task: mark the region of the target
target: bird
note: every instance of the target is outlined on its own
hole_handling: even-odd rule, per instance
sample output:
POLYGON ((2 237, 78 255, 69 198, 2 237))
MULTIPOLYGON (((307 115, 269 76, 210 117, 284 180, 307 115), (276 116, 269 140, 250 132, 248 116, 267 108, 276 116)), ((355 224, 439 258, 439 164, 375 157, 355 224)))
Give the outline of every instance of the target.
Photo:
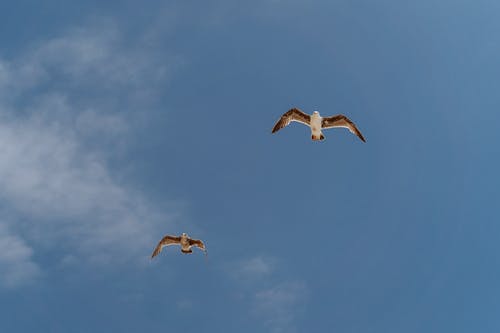
POLYGON ((175 236, 167 235, 162 238, 159 242, 151 255, 151 259, 158 255, 161 251, 163 247, 173 245, 179 244, 181 247, 181 252, 185 254, 189 254, 193 252, 191 248, 195 246, 203 250, 207 254, 206 248, 203 242, 200 240, 190 238, 186 233, 182 233, 181 236, 175 236))
POLYGON ((344 115, 340 114, 329 117, 321 117, 318 111, 314 111, 312 115, 309 115, 297 108, 292 108, 281 116, 281 117, 274 126, 271 133, 274 133, 290 124, 290 122, 295 121, 306 125, 311 128, 311 139, 314 141, 321 141, 326 139, 321 130, 326 129, 340 127, 346 128, 352 133, 356 135, 364 142, 366 142, 366 140, 353 122, 344 115))

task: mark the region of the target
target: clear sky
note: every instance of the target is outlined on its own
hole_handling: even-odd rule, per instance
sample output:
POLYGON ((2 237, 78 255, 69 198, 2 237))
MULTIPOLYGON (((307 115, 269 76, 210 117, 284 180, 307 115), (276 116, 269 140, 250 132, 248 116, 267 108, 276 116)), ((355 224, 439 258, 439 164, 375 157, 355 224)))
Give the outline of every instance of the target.
POLYGON ((244 1, 157 1, 139 5, 137 1, 0 1, 0 331, 5 332, 325 332, 500 332, 500 221, 499 217, 500 121, 500 2, 484 0, 402 1, 341 0, 329 1, 268 0, 244 1), (345 114, 356 123, 368 142, 364 143, 344 129, 327 130, 325 142, 311 142, 309 129, 296 123, 271 136, 272 125, 292 106, 326 115, 345 114), (151 262, 149 256, 162 235, 185 233, 205 241, 209 254, 182 255, 177 248, 169 248, 151 262))

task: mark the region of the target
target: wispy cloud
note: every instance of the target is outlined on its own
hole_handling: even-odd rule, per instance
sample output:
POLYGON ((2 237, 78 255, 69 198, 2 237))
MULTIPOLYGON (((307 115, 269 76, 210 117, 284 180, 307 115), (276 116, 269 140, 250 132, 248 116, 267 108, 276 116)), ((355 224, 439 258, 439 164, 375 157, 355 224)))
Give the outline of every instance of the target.
POLYGON ((295 319, 300 312, 301 306, 307 296, 307 289, 304 283, 296 282, 283 282, 270 288, 259 291, 255 294, 254 301, 254 305, 256 314, 264 319, 266 326, 273 332, 295 332, 296 330, 294 323, 295 319))
POLYGON ((240 289, 240 298, 249 301, 248 305, 251 309, 251 313, 263 323, 268 331, 277 332, 292 332, 296 331, 296 320, 299 315, 303 305, 306 303, 308 293, 306 284, 300 280, 295 279, 286 272, 286 268, 277 257, 265 255, 258 255, 250 258, 242 259, 231 265, 229 269, 230 274, 234 280, 238 282, 238 289, 240 289))
POLYGON ((4 225, 0 223, 0 286, 7 287, 16 287, 29 282, 40 275, 40 270, 37 264, 32 261, 33 250, 19 237, 9 233, 4 225))
POLYGON ((158 85, 166 80, 170 64, 142 46, 126 44, 117 27, 109 22, 101 25, 70 30, 67 34, 37 44, 14 60, 0 59, 0 154, 0 199, 3 207, 14 217, 13 221, 0 221, 0 270, 3 274, 0 283, 11 285, 36 277, 40 271, 32 256, 39 246, 63 248, 70 253, 62 254, 60 260, 67 265, 70 257, 99 263, 112 262, 145 256, 156 239, 153 235, 159 221, 172 223, 171 213, 162 211, 149 204, 142 194, 122 183, 115 177, 116 171, 109 168, 107 158, 119 142, 125 141, 131 125, 124 104, 138 108, 152 103, 150 97, 158 93, 158 85), (88 144, 96 139, 101 145, 88 144), (127 103, 118 102, 121 95, 127 103), (29 240, 29 247, 23 239, 29 240))
POLYGON ((46 41, 36 48, 28 55, 21 59, 24 68, 29 68, 36 73, 42 73, 45 80, 59 80, 61 76, 68 80, 69 86, 85 86, 89 88, 112 90, 119 90, 126 89, 129 94, 138 90, 154 89, 156 83, 163 81, 173 66, 173 58, 166 54, 158 54, 141 41, 141 38, 133 39, 124 37, 116 25, 108 21, 104 21, 95 25, 72 29, 66 35, 46 41), (133 42, 137 46, 130 46, 133 42), (134 90, 130 90, 133 86, 134 90))
POLYGON ((252 280, 261 278, 270 274, 273 270, 276 263, 275 259, 268 256, 255 256, 255 257, 244 259, 232 265, 230 269, 233 276, 238 279, 245 279, 252 280))
POLYGON ((176 302, 176 305, 179 310, 187 310, 193 308, 194 304, 192 300, 191 299, 183 298, 185 299, 181 299, 176 302))

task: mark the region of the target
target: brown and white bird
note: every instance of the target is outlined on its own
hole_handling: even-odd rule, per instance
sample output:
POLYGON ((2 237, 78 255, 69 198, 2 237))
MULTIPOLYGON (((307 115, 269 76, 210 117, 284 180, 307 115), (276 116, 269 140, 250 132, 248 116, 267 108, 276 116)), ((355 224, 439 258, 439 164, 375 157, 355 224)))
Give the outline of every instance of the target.
POLYGON ((272 133, 274 133, 290 124, 293 121, 308 125, 311 129, 311 139, 314 141, 324 140, 325 138, 322 132, 322 129, 341 127, 347 128, 350 132, 356 135, 364 142, 366 142, 363 136, 352 121, 345 116, 341 114, 328 117, 321 117, 318 111, 314 111, 312 115, 309 115, 296 108, 292 108, 281 116, 281 117, 272 129, 272 133))
POLYGON ((190 238, 185 232, 180 236, 175 236, 167 235, 161 239, 151 255, 151 259, 158 255, 161 251, 163 247, 173 245, 180 245, 182 253, 188 254, 193 252, 191 248, 195 246, 203 250, 207 255, 207 252, 204 243, 200 240, 190 238))

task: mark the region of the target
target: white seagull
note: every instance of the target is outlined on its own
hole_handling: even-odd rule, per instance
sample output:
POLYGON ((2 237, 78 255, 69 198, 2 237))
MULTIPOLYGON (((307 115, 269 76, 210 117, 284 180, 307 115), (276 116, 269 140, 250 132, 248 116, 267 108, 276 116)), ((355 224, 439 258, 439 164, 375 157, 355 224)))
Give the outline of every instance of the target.
POLYGON ((180 236, 175 236, 167 235, 161 239, 150 257, 153 258, 161 252, 162 248, 166 246, 175 245, 179 244, 181 247, 181 252, 187 254, 194 252, 191 249, 194 245, 202 250, 207 254, 207 252, 204 243, 200 240, 190 238, 185 232, 180 236))
POLYGON ((311 128, 311 139, 315 141, 325 140, 325 138, 321 130, 326 129, 340 127, 346 128, 352 133, 356 135, 364 142, 366 142, 363 136, 352 121, 345 116, 341 114, 329 117, 321 117, 318 111, 314 111, 312 115, 309 115, 296 108, 292 108, 281 116, 281 117, 272 129, 272 133, 274 133, 290 124, 290 122, 295 121, 306 125, 311 128))

